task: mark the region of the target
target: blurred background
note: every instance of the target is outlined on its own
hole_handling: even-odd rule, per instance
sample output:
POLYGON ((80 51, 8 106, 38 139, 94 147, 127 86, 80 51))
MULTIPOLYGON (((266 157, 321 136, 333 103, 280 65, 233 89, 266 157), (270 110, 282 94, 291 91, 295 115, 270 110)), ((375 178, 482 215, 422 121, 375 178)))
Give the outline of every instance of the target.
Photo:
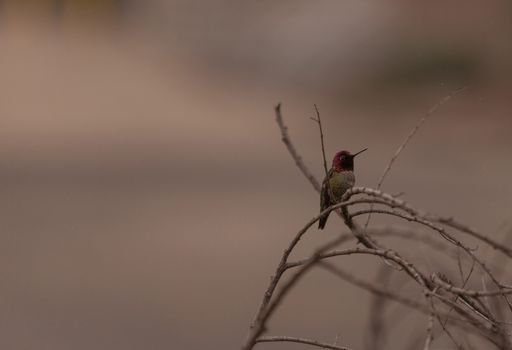
MULTIPOLYGON (((323 117, 329 159, 337 150, 370 148, 356 161, 357 184, 374 187, 392 154, 424 113, 455 88, 470 87, 434 113, 398 159, 383 187, 389 193, 406 192, 402 197, 422 209, 453 216, 500 240, 510 232, 512 119, 512 3, 503 0, 453 1, 259 1, 253 2, 169 0, 0 0, 0 347, 7 349, 236 349, 244 341, 250 321, 283 250, 298 229, 319 211, 318 195, 297 170, 281 142, 272 108, 279 101, 295 144, 314 173, 323 177, 317 125, 310 120, 316 102, 323 117)), ((339 344, 361 350, 367 336, 369 295, 316 269, 305 278, 270 322, 270 334, 308 337, 331 342, 339 335, 339 344)), ((402 336, 387 339, 388 348, 409 348, 416 330, 422 340, 426 319, 390 305, 390 315, 401 314, 392 327, 402 336)), ((332 217, 325 232, 313 230, 295 255, 300 258, 341 230, 341 221, 332 217)), ((346 257, 340 264, 365 280, 374 280, 380 260, 346 257)), ((403 253, 419 256, 427 267, 437 262, 420 248, 403 245, 403 253)), ((259 349, 303 349, 299 344, 260 344, 259 349)), ((385 223, 375 216, 371 224, 385 223)))

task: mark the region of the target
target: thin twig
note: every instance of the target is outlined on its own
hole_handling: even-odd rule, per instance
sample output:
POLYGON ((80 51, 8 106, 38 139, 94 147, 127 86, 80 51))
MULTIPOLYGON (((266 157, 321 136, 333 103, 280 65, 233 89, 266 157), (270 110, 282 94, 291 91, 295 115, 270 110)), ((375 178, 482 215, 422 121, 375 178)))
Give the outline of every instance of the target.
MULTIPOLYGON (((324 172, 324 179, 322 183, 322 188, 327 185, 327 191, 329 195, 328 199, 329 198, 335 198, 331 188, 331 185, 329 179, 329 171, 327 166, 327 162, 325 149, 324 136, 321 118, 320 113, 316 104, 314 104, 316 114, 316 118, 310 118, 318 124, 319 132, 320 136, 321 150, 323 162, 324 172)), ((341 217, 343 213, 338 213, 341 217)), ((321 194, 321 201, 322 199, 322 192, 321 194)), ((327 203, 330 205, 333 203, 327 203)))
MULTIPOLYGON (((463 308, 458 304, 448 298, 436 293, 432 293, 432 296, 443 302, 447 305, 452 306, 455 311, 459 314, 470 324, 478 330, 483 337, 488 340, 497 345, 502 342, 495 338, 497 334, 496 329, 493 325, 489 325, 478 319, 472 316, 468 311, 463 308)), ((438 319, 439 323, 443 326, 442 320, 439 316, 438 319)), ((450 333, 445 329, 444 329, 446 333, 450 335, 450 333)), ((450 336, 455 343, 457 344, 454 339, 450 336)), ((460 345, 457 346, 461 349, 460 345)))
POLYGON ((434 314, 430 314, 428 318, 427 331, 427 336, 425 341, 424 350, 430 350, 430 346, 433 340, 433 336, 432 332, 433 326, 434 314))
POLYGON ((312 119, 317 122, 319 127, 321 146, 324 169, 325 173, 326 178, 328 174, 328 170, 326 156, 324 140, 324 135, 322 126, 321 117, 318 108, 316 104, 314 104, 314 106, 316 113, 316 119, 312 119))
POLYGON ((388 259, 401 266, 405 272, 411 276, 420 286, 424 288, 431 284, 428 278, 411 263, 407 260, 391 250, 382 250, 358 247, 341 250, 334 250, 327 252, 323 252, 318 255, 293 262, 287 264, 288 267, 292 267, 309 264, 313 260, 317 260, 315 261, 346 255, 357 255, 361 254, 366 255, 372 255, 388 259))
POLYGON ((378 287, 368 282, 362 280, 350 274, 336 266, 326 261, 322 260, 317 264, 321 267, 332 273, 338 277, 351 284, 357 287, 365 290, 369 292, 378 297, 388 299, 392 301, 396 302, 405 306, 423 313, 428 313, 428 308, 423 304, 413 299, 411 299, 401 296, 394 292, 384 289, 378 287))
POLYGON ((431 302, 431 309, 435 312, 433 313, 441 327, 443 331, 450 339, 457 348, 463 350, 462 346, 458 343, 450 331, 447 327, 446 322, 443 323, 441 316, 437 311, 433 302, 433 298, 430 298, 431 302))
POLYGON ((440 223, 447 226, 474 237, 486 243, 493 248, 503 253, 512 259, 512 249, 480 233, 466 225, 462 224, 451 217, 441 217, 429 214, 428 216, 429 220, 440 223))
POLYGON ((464 282, 465 278, 464 279, 464 274, 461 260, 460 249, 457 249, 457 265, 459 270, 461 281, 464 282))
MULTIPOLYGON (((415 300, 404 297, 394 292, 380 288, 368 282, 359 279, 336 266, 324 260, 319 260, 318 265, 345 281, 357 287, 367 291, 377 296, 388 299, 401 305, 417 311, 426 315, 431 315, 431 309, 426 305, 415 300)), ((445 313, 439 312, 436 313, 444 317, 452 324, 463 329, 468 329, 467 321, 452 317, 445 313)))
MULTIPOLYGON (((434 339, 433 334, 434 318, 436 315, 436 311, 434 307, 433 302, 431 295, 427 295, 429 296, 426 296, 429 302, 430 309, 430 313, 428 318, 427 327, 426 333, 427 333, 423 350, 430 350, 430 346, 434 339)), ((434 289, 434 293, 438 290, 434 289)))
POLYGON ((431 280, 440 287, 446 290, 456 294, 469 296, 473 297, 494 296, 499 296, 503 294, 512 294, 512 290, 492 291, 482 291, 472 290, 456 287, 440 278, 435 272, 431 276, 431 280))
MULTIPOLYGON (((465 287, 467 284, 473 273, 476 262, 475 259, 472 259, 472 264, 467 276, 463 281, 462 288, 466 288, 465 287)), ((448 312, 449 315, 453 308, 452 308, 450 308, 448 312)), ((446 319, 444 325, 446 325, 447 321, 446 319)), ((458 253, 459 252, 459 248, 457 248, 458 253)), ((457 299, 460 296, 456 296, 457 299)), ((483 290, 486 292, 487 292, 487 290, 483 290)), ((458 257, 460 256, 458 255, 457 255, 458 257)), ((490 314, 490 312, 487 313, 490 314)))
POLYGON ((281 132, 281 138, 286 147, 296 164, 303 174, 309 181, 317 192, 321 192, 321 187, 320 183, 311 172, 307 167, 303 161, 301 156, 299 155, 289 137, 288 130, 283 120, 281 112, 281 105, 280 103, 275 106, 276 121, 278 125, 281 132))
MULTIPOLYGON (((467 89, 467 87, 464 87, 453 91, 443 98, 427 111, 418 122, 398 148, 388 163, 383 173, 379 179, 377 186, 377 190, 381 190, 380 189, 387 175, 391 169, 394 163, 400 154, 405 148, 409 142, 414 136, 426 120, 433 114, 443 105, 447 102, 453 97, 459 93, 467 89)), ((364 228, 366 230, 369 224, 371 218, 371 214, 369 214, 364 228)))

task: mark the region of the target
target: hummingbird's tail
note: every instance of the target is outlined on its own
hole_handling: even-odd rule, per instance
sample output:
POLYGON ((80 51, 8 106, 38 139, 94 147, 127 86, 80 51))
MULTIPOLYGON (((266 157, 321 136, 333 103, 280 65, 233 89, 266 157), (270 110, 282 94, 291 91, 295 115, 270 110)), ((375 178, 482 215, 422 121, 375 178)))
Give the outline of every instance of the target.
POLYGON ((325 226, 330 213, 327 213, 327 214, 323 216, 319 219, 319 223, 318 228, 320 229, 324 229, 325 226))

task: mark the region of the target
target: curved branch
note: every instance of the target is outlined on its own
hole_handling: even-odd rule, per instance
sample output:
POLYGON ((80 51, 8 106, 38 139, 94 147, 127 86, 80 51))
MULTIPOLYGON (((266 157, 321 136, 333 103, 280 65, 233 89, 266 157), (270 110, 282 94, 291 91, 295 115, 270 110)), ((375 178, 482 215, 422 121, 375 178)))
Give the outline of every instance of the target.
MULTIPOLYGON (((418 283, 433 307, 432 297, 454 310, 462 318, 461 323, 468 322, 465 326, 474 327, 483 336, 496 344, 510 345, 507 335, 507 330, 497 325, 492 314, 485 307, 481 308, 476 304, 482 305, 480 297, 503 295, 512 312, 512 306, 505 295, 512 294, 512 290, 504 290, 507 286, 499 282, 487 267, 484 261, 477 258, 474 253, 474 249, 469 248, 449 232, 452 228, 474 237, 512 258, 512 248, 503 245, 454 220, 435 216, 419 211, 404 201, 381 191, 363 187, 356 187, 346 192, 339 203, 330 207, 312 219, 296 234, 283 254, 257 311, 243 349, 250 350, 257 342, 290 341, 313 345, 327 345, 329 349, 347 349, 335 345, 325 344, 312 340, 288 337, 262 337, 265 331, 267 322, 286 296, 307 271, 317 264, 328 265, 324 260, 335 256, 357 254, 375 255, 394 266, 398 266, 418 283), (454 246, 462 248, 490 277, 500 290, 495 292, 472 290, 456 287, 435 275, 428 277, 414 265, 394 251, 385 249, 376 242, 354 222, 353 217, 372 212, 396 216, 408 221, 417 222, 434 231, 454 246), (346 225, 352 232, 353 236, 343 235, 320 248, 309 258, 293 262, 288 262, 290 255, 303 236, 320 217, 334 210, 343 218, 346 225), (360 203, 382 204, 392 209, 391 211, 382 209, 359 211, 349 214, 348 207, 360 203), (367 247, 341 250, 333 250, 338 244, 350 240, 354 236, 367 247), (277 287, 286 270, 295 267, 299 268, 277 291, 277 287), (358 194, 364 194, 371 198, 355 199, 351 197, 358 194), (441 296, 437 290, 445 290, 441 296)), ((320 183, 309 170, 291 142, 281 114, 280 105, 275 106, 276 120, 281 132, 281 138, 299 169, 318 192, 322 189, 320 183)), ((432 314, 439 318, 440 314, 431 308, 425 348, 429 347, 431 340, 432 314)), ((376 293, 382 292, 358 281, 360 287, 376 293)), ((315 105, 323 145, 323 137, 318 110, 315 105)), ((323 148, 324 168, 326 167, 325 152, 323 148)), ((390 166, 403 147, 402 147, 392 159, 390 166)), ((387 297, 394 298, 390 291, 387 297)), ((409 136, 403 145, 407 144, 409 136)), ((387 169, 382 179, 389 170, 387 169)), ((454 318, 454 322, 460 321, 454 318)))
POLYGON ((346 201, 352 196, 356 194, 365 194, 373 197, 382 198, 383 200, 382 204, 386 204, 393 208, 398 207, 410 214, 416 216, 420 216, 429 221, 439 223, 455 229, 459 231, 467 234, 487 244, 493 248, 500 251, 511 258, 512 258, 512 249, 482 234, 450 217, 442 217, 431 214, 423 213, 415 209, 406 202, 382 191, 373 189, 366 187, 354 187, 346 192, 342 198, 342 201, 346 201))
MULTIPOLYGON (((307 272, 314 266, 324 252, 334 248, 346 240, 346 236, 342 235, 317 249, 312 259, 305 263, 298 272, 293 275, 280 289, 271 301, 272 294, 279 280, 277 280, 269 297, 265 306, 260 305, 257 316, 252 325, 245 344, 242 348, 244 350, 251 350, 257 339, 263 334, 266 329, 266 323, 288 293, 293 287, 303 276, 307 272)), ((318 215, 315 220, 310 221, 303 230, 307 230, 315 222, 319 219, 318 215)), ((282 270, 281 275, 287 267, 287 263, 285 262, 277 268, 282 270)), ((287 254, 285 250, 284 257, 287 254)))
POLYGON ((369 255, 373 255, 388 259, 399 265, 404 270, 421 286, 428 289, 431 284, 427 277, 421 272, 414 267, 414 265, 400 256, 395 252, 391 250, 380 250, 358 247, 354 248, 341 250, 333 250, 326 253, 321 253, 312 257, 307 258, 286 264, 288 268, 309 264, 313 259, 320 260, 326 259, 338 256, 360 254, 369 255))
POLYGON ((512 249, 494 240, 461 223, 458 222, 452 218, 438 217, 439 216, 429 215, 429 219, 431 220, 455 229, 461 232, 465 233, 478 239, 486 243, 494 249, 500 251, 506 255, 512 258, 512 249))
POLYGON ((460 241, 456 239, 443 228, 435 225, 429 220, 427 218, 427 214, 421 213, 403 200, 394 197, 386 193, 366 187, 354 187, 346 192, 342 197, 342 201, 346 201, 350 199, 351 196, 361 193, 374 197, 379 197, 384 200, 387 204, 393 208, 398 207, 412 216, 409 220, 415 221, 428 227, 440 233, 442 237, 446 239, 451 243, 463 249, 467 254, 473 258, 476 262, 486 273, 501 292, 501 295, 505 301, 511 312, 512 312, 512 304, 507 297, 503 290, 506 286, 499 282, 492 272, 483 261, 474 254, 472 249, 468 247, 460 241))

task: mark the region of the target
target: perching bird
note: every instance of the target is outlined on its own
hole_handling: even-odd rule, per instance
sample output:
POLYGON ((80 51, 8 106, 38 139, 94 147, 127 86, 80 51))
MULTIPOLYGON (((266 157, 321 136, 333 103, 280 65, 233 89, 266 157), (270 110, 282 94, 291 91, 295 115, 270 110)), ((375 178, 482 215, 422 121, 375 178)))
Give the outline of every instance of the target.
MULTIPOLYGON (((346 191, 354 186, 355 182, 354 167, 354 157, 368 149, 366 148, 352 155, 349 151, 341 151, 336 154, 333 159, 332 166, 322 184, 320 203, 320 211, 322 212, 330 206, 339 202, 346 191)), ((325 227, 329 214, 326 214, 319 219, 319 229, 323 229, 325 227)))

